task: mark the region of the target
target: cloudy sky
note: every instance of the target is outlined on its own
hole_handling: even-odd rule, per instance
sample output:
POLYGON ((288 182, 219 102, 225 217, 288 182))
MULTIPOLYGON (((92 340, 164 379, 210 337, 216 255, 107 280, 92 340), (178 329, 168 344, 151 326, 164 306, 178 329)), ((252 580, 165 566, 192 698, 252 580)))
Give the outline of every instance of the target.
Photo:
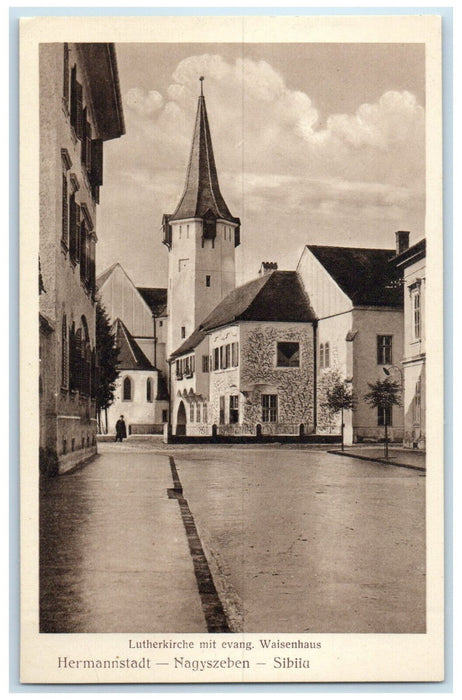
POLYGON ((395 230, 411 230, 413 242, 425 235, 425 150, 424 127, 425 101, 424 45, 415 44, 117 44, 117 55, 127 135, 105 145, 104 183, 98 215, 98 272, 119 260, 138 286, 165 286, 169 252, 161 243, 161 214, 173 211, 182 193, 196 111, 200 75, 205 75, 204 88, 221 190, 233 215, 241 217, 241 246, 236 251, 239 284, 257 275, 261 260, 277 261, 280 269, 294 269, 305 243, 370 247, 393 247, 395 230))

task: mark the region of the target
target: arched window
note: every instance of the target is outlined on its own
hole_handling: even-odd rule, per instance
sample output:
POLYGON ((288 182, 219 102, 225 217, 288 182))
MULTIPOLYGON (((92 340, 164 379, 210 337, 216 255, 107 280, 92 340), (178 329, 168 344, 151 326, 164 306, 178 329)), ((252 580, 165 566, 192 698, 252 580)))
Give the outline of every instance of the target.
POLYGON ((124 378, 123 383, 123 401, 132 401, 132 383, 131 379, 128 376, 124 378))
POLYGON ((329 343, 327 342, 325 343, 324 354, 324 364, 325 368, 329 368, 330 366, 330 352, 329 343))
POLYGON ((153 394, 152 389, 152 380, 151 378, 147 378, 146 385, 146 400, 147 402, 151 402, 153 401, 152 394, 153 394))
POLYGON ((320 345, 320 349, 319 364, 320 368, 324 368, 324 344, 321 343, 320 345))

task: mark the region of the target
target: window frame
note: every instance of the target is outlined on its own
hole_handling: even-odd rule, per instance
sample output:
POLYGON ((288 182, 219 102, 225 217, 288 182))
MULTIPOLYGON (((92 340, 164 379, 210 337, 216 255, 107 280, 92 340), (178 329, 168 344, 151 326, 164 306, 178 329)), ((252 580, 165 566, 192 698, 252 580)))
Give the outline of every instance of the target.
POLYGON ((392 406, 388 406, 386 407, 377 407, 377 425, 383 427, 386 425, 388 427, 393 427, 393 413, 392 406))
POLYGON ((276 341, 276 364, 277 368, 293 368, 300 369, 300 341, 276 341), (290 346, 296 346, 296 348, 289 359, 280 346, 290 346), (296 365, 292 358, 295 354, 297 354, 296 365), (286 361, 281 363, 282 355, 286 361))
POLYGON ((278 423, 278 394, 261 394, 262 422, 267 423, 278 423), (266 402, 269 405, 265 405, 266 402))
POLYGON ((393 361, 393 335, 379 335, 378 333, 376 344, 377 361, 377 365, 392 365, 393 361))
POLYGON ((239 424, 239 394, 229 395, 229 423, 235 424, 239 424))
POLYGON ((127 375, 123 378, 122 385, 122 401, 125 402, 133 402, 134 398, 134 390, 133 381, 131 377, 127 375), (126 397, 126 388, 127 384, 130 387, 129 398, 126 397))

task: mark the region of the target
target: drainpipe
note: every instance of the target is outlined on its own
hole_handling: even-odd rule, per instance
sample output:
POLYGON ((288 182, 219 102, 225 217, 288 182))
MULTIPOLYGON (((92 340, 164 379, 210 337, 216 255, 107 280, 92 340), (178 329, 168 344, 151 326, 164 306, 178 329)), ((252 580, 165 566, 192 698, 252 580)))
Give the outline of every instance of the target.
POLYGON ((154 338, 154 361, 153 363, 155 368, 157 369, 157 340, 156 321, 156 317, 154 313, 152 315, 153 322, 154 338))
POLYGON ((313 399, 314 403, 313 410, 313 414, 314 432, 316 435, 317 429, 317 336, 318 322, 316 319, 313 323, 313 343, 314 347, 313 352, 313 371, 314 375, 313 390, 313 399))
POLYGON ((167 437, 167 442, 172 432, 172 413, 171 408, 172 404, 171 391, 171 373, 172 363, 170 359, 168 359, 168 414, 167 437))

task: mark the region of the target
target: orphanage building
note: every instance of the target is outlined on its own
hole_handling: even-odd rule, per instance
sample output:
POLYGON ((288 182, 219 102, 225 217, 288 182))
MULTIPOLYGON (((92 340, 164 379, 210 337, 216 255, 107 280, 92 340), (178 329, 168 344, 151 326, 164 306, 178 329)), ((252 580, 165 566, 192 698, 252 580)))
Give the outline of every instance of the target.
MULTIPOLYGON (((163 217, 164 243, 168 249, 167 356, 171 365, 169 387, 171 418, 169 428, 174 435, 287 435, 340 433, 339 421, 325 410, 326 389, 336 380, 348 380, 359 400, 355 409, 346 416, 346 440, 353 441, 382 439, 385 422, 394 440, 403 440, 403 411, 398 407, 386 412, 372 410, 361 400, 369 384, 385 377, 384 371, 400 362, 403 352, 403 297, 401 280, 393 261, 396 249, 375 249, 306 245, 295 271, 278 271, 276 263, 263 263, 258 278, 235 288, 235 248, 241 243, 240 220, 231 214, 220 191, 204 95, 200 94, 184 191, 174 213, 163 217)), ((404 232, 398 232, 397 239, 399 245, 404 232)))

